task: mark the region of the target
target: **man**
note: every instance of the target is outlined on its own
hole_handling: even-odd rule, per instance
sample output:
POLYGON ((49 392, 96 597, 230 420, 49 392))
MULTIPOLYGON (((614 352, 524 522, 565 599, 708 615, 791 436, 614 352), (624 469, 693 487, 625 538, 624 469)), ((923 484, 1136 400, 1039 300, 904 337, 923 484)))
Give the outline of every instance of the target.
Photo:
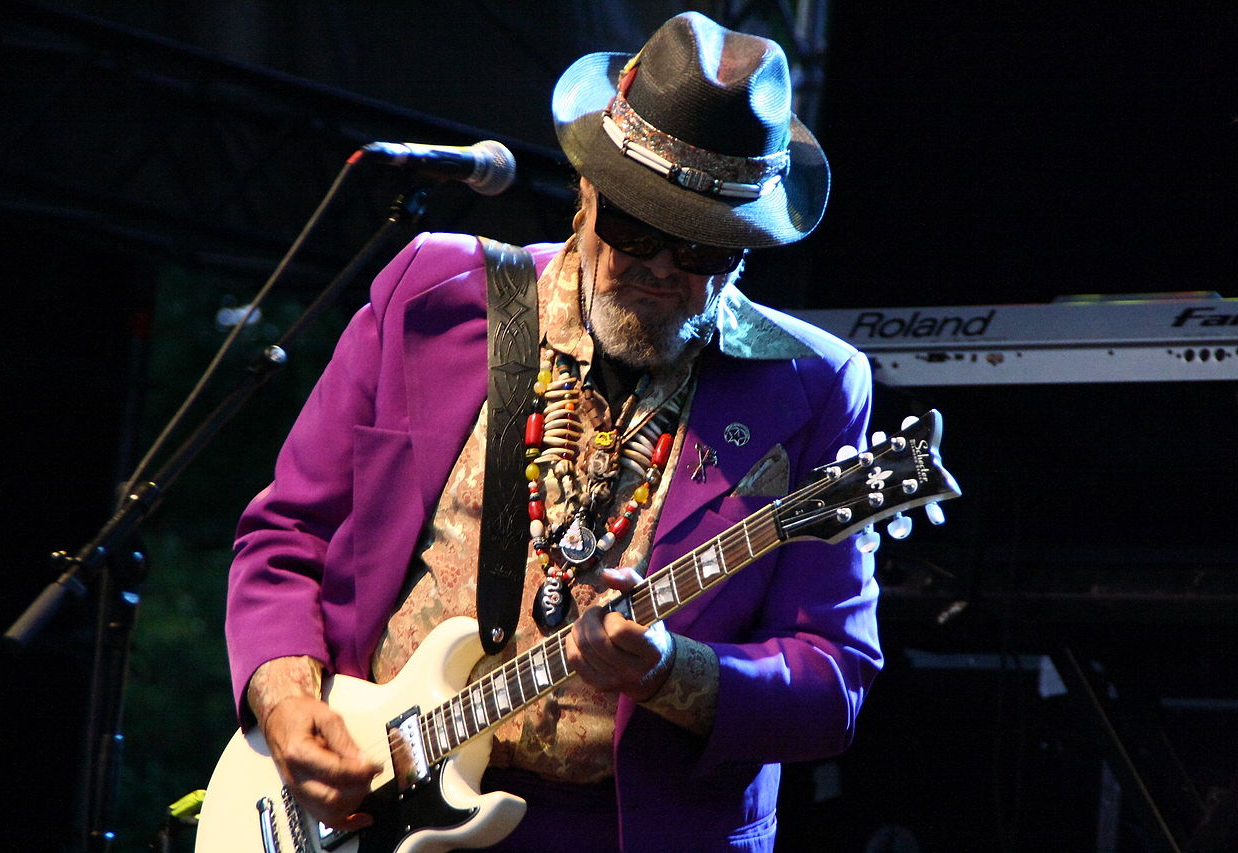
MULTIPOLYGON (((504 849, 771 849, 780 761, 821 759, 847 748, 863 696, 880 666, 872 564, 850 544, 794 543, 778 549, 649 628, 593 605, 611 589, 623 590, 759 509, 848 445, 863 446, 870 404, 870 376, 863 355, 821 331, 747 301, 734 286, 747 250, 787 244, 810 234, 822 216, 830 179, 825 156, 792 113, 786 59, 771 41, 725 30, 698 13, 685 13, 663 24, 637 56, 594 54, 575 62, 555 88, 553 111, 562 146, 581 176, 581 203, 567 244, 535 246, 541 338, 538 410, 530 414, 529 525, 523 616, 506 649, 476 667, 479 674, 537 643, 562 620, 574 620, 565 656, 578 675, 497 727, 485 787, 516 792, 530 808, 504 849)), ((244 724, 258 723, 294 795, 321 821, 345 829, 366 826, 373 817, 357 811, 377 768, 319 696, 323 672, 390 681, 439 621, 475 613, 486 435, 485 268, 477 240, 457 235, 421 235, 379 275, 279 455, 273 484, 256 498, 241 520, 229 595, 228 634, 239 713, 244 724)))

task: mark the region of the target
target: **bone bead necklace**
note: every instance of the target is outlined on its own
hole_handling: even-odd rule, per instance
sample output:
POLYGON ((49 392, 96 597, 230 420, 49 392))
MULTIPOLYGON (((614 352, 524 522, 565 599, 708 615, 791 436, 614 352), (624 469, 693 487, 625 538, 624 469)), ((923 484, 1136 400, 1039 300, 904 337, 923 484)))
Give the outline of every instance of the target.
POLYGON ((576 461, 583 432, 579 411, 582 387, 579 364, 569 356, 544 354, 534 389, 537 396, 524 430, 531 547, 546 576, 535 597, 532 616, 545 631, 562 625, 571 608, 570 588, 579 572, 588 570, 596 559, 630 535, 635 518, 650 501, 662 478, 673 447, 675 430, 686 394, 687 380, 666 401, 633 424, 627 423, 650 382, 646 373, 621 408, 613 430, 596 432, 592 441, 597 452, 591 459, 584 482, 580 482, 576 461), (613 502, 615 485, 623 468, 633 471, 642 478, 621 510, 595 531, 595 523, 613 502), (546 503, 546 480, 550 476, 559 484, 565 516, 551 529, 546 503))

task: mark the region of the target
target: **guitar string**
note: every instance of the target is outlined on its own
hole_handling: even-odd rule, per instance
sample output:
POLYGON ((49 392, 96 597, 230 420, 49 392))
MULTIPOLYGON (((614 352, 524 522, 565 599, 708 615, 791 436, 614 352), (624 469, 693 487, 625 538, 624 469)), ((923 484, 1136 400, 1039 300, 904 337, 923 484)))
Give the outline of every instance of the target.
MULTIPOLYGON (((449 699, 419 716, 419 732, 428 763, 432 765, 488 728, 502 722, 525 706, 535 701, 560 682, 575 674, 569 667, 564 654, 569 627, 548 637, 540 644, 498 667, 449 699), (546 687, 539 686, 536 670, 543 667, 536 659, 539 649, 548 661, 544 667, 549 673, 551 659, 558 656, 565 674, 561 679, 553 677, 546 687), (511 676, 515 676, 523 701, 513 704, 509 698, 509 710, 504 711, 499 707, 495 682, 502 677, 509 697, 514 693, 510 687, 511 676), (486 725, 478 724, 475 694, 479 689, 482 693, 482 716, 486 725), (448 743, 446 751, 442 750, 439 737, 440 727, 448 743), (498 713, 495 719, 486 703, 487 697, 498 713), (465 737, 459 736, 459 724, 464 726, 465 737), (527 684, 532 686, 531 692, 524 689, 527 684)), ((686 579, 694 580, 697 589, 688 596, 689 600, 749 563, 779 541, 776 529, 766 523, 773 514, 773 505, 767 505, 711 542, 696 549, 648 578, 653 583, 662 578, 672 578, 676 583, 676 608, 682 604, 678 589, 686 579), (716 579, 702 584, 695 565, 700 556, 715 548, 722 548, 724 567, 730 563, 725 557, 738 549, 748 550, 751 539, 749 527, 760 523, 757 554, 745 557, 741 554, 739 565, 725 570, 716 579)), ((652 583, 643 583, 631 592, 633 609, 642 606, 652 595, 652 583)), ((369 757, 386 758, 390 752, 389 739, 374 740, 364 751, 369 757)), ((658 608, 653 606, 655 619, 658 608)))
MULTIPOLYGON (((773 505, 766 505, 744 520, 730 527, 714 539, 694 549, 687 554, 645 578, 644 582, 629 593, 633 608, 650 600, 665 579, 672 579, 676 608, 684 603, 679 591, 684 580, 694 580, 697 590, 689 595, 688 601, 703 592, 719 580, 745 567, 765 550, 764 544, 757 550, 758 554, 745 557, 741 556, 740 564, 731 569, 724 569, 718 578, 706 582, 699 573, 700 558, 710 552, 722 551, 724 567, 730 562, 725 558, 742 545, 744 550, 751 550, 746 546, 752 541, 750 525, 760 524, 757 534, 774 534, 770 546, 778 541, 776 528, 767 528, 766 517, 773 515, 773 505)), ((651 606, 656 619, 658 608, 654 602, 651 606)))
MULTIPOLYGON (((540 647, 548 656, 562 654, 571 625, 549 636, 535 647, 502 664, 468 685, 449 699, 418 715, 419 730, 427 757, 432 751, 439 752, 434 722, 441 720, 450 744, 447 751, 428 763, 433 764, 489 727, 500 723, 547 692, 560 679, 552 681, 550 687, 539 688, 534 671, 537 667, 534 654, 540 647), (473 688, 480 688, 493 696, 496 691, 493 685, 500 676, 510 685, 513 675, 519 686, 519 701, 514 698, 516 692, 507 687, 509 710, 500 712, 499 718, 492 720, 483 700, 487 725, 472 731, 477 724, 473 709, 473 688), (463 740, 457 740, 454 704, 458 706, 468 734, 463 740), (532 684, 532 690, 525 690, 527 684, 532 684)), ((376 738, 359 748, 366 757, 378 759, 389 757, 390 747, 386 732, 382 738, 376 738)), ((494 707, 498 708, 497 699, 493 699, 494 707)), ((569 670, 565 678, 575 674, 569 670)), ((567 669, 565 656, 562 668, 567 669)))
MULTIPOLYGON (((764 521, 775 512, 774 504, 770 503, 722 533, 715 539, 702 545, 645 579, 645 583, 631 592, 634 607, 638 600, 642 602, 651 597, 659 579, 664 576, 678 579, 677 572, 690 567, 694 571, 700 557, 720 547, 724 557, 741 544, 751 553, 752 560, 780 541, 775 530, 773 539, 752 553, 749 525, 764 521), (743 533, 743 543, 736 541, 743 533)), ((821 480, 804 487, 782 501, 793 500, 798 504, 838 487, 867 465, 852 464, 833 480, 821 480)), ((849 505, 864 505, 864 498, 845 498, 840 502, 824 505, 817 510, 818 515, 827 515, 849 505)), ((874 463, 895 451, 888 445, 880 451, 871 451, 874 463)), ((722 578, 747 565, 724 571, 720 577, 700 587, 698 594, 722 578)), ((680 602, 677 582, 675 587, 677 607, 680 602)), ((652 605, 656 615, 657 607, 652 605)))

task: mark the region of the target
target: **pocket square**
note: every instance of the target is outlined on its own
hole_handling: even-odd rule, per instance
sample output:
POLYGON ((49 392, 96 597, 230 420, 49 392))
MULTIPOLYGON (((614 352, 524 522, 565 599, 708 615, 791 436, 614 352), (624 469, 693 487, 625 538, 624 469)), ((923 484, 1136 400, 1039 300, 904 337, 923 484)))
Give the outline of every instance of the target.
POLYGON ((789 492, 789 482, 790 464, 788 455, 781 444, 775 444, 749 471, 739 482, 731 494, 735 496, 753 496, 782 497, 789 492))

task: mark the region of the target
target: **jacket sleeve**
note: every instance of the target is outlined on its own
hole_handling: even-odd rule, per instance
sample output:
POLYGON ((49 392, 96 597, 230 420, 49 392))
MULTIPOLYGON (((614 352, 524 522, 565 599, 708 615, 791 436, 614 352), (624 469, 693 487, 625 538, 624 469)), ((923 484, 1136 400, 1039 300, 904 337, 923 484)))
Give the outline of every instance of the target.
POLYGON ((240 518, 228 586, 225 630, 238 715, 246 721, 245 690, 257 666, 275 657, 307 655, 319 661, 331 673, 331 656, 327 647, 320 596, 328 542, 352 509, 352 464, 354 426, 373 424, 384 309, 426 240, 424 235, 407 246, 374 281, 370 301, 353 316, 277 456, 273 482, 252 500, 240 518))
MULTIPOLYGON (((694 773, 705 773, 725 762, 762 763, 821 759, 844 751, 853 739, 859 708, 882 663, 876 623, 877 587, 872 556, 859 553, 850 537, 833 546, 819 541, 789 543, 774 552, 761 607, 739 642, 711 642, 720 664, 717 712, 714 725, 694 773)), ((801 370, 810 399, 821 406, 802 447, 820 449, 820 454, 804 454, 796 468, 801 478, 812 468, 833 461, 836 448, 846 445, 864 448, 871 405, 871 378, 866 358, 857 353, 828 381, 801 370)))

